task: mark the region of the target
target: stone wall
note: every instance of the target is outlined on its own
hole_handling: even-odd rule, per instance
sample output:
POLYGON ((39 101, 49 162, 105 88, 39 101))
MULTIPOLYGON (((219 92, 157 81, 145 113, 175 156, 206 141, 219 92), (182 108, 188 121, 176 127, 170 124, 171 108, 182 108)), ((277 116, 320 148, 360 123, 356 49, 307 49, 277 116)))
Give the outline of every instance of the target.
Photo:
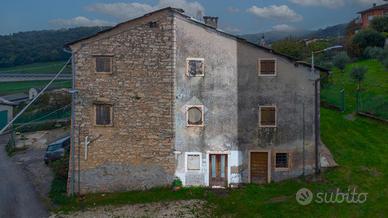
MULTIPOLYGON (((118 191, 147 188, 171 184, 175 170, 175 161, 173 151, 174 138, 172 113, 173 103, 173 37, 173 16, 170 11, 161 11, 150 16, 130 21, 122 24, 118 27, 89 39, 77 43, 71 46, 75 59, 75 88, 79 91, 75 103, 75 173, 74 177, 76 192, 80 180, 80 193, 95 192, 118 191), (113 125, 109 127, 94 126, 94 105, 95 101, 102 101, 113 105, 113 125), (96 73, 94 69, 94 55, 103 55, 106 54, 113 55, 113 74, 106 74, 96 73), (87 158, 85 160, 85 145, 84 140, 87 135, 91 141, 88 147, 87 158), (149 24, 156 21, 156 27, 149 24), (78 170, 81 171, 78 179, 78 170)), ((73 160, 71 159, 69 174, 71 182, 73 160)))

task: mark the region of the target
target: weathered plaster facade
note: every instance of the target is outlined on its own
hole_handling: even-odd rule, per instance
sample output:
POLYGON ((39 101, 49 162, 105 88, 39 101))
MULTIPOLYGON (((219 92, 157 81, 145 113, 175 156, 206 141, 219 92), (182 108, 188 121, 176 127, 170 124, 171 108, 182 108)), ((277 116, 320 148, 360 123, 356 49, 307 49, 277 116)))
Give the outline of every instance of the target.
POLYGON ((311 173, 314 167, 314 85, 309 68, 303 64, 298 64, 293 60, 219 31, 189 18, 175 9, 163 9, 145 16, 119 25, 112 29, 70 45, 74 56, 75 88, 79 91, 75 100, 74 144, 72 148, 75 153, 74 159, 70 162, 69 183, 75 178, 75 188, 80 180, 80 192, 93 192, 141 189, 157 186, 170 185, 175 175, 182 180, 184 185, 209 186, 210 166, 209 154, 225 154, 227 159, 227 185, 249 183, 250 151, 266 151, 270 157, 268 166, 270 176, 268 181, 276 181, 311 173), (106 127, 95 126, 93 105, 95 101, 113 104, 113 125, 106 127), (277 109, 277 126, 273 128, 259 128, 258 109, 264 105, 275 105, 277 109), (100 75, 94 71, 94 55, 108 54, 113 56, 113 73, 100 75), (187 126, 186 117, 188 105, 203 105, 204 119, 204 126, 187 126), (277 76, 264 77, 258 76, 257 61, 262 58, 275 58, 277 65, 277 76), (186 74, 186 58, 200 58, 204 60, 204 76, 191 77, 186 74), (288 152, 290 156, 290 169, 279 171, 273 167, 275 152, 288 152), (199 154, 201 161, 200 170, 193 172, 187 170, 187 154, 199 154), (85 137, 92 139, 85 154, 85 137), (157 26, 150 27, 150 22, 156 22, 157 26))

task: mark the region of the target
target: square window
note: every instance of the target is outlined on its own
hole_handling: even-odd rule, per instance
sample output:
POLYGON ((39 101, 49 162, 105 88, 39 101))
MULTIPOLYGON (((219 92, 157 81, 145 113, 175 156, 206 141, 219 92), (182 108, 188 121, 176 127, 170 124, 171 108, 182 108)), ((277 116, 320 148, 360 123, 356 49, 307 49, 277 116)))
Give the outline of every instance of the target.
POLYGON ((110 56, 96 56, 95 59, 95 71, 101 73, 111 73, 112 71, 112 57, 110 56))
POLYGON ((276 127, 276 117, 277 119, 276 107, 274 106, 261 106, 259 109, 259 121, 260 127, 276 127))
POLYGON ((288 153, 276 153, 275 162, 275 167, 278 168, 289 168, 289 157, 288 153))
POLYGON ((204 122, 203 106, 202 105, 198 105, 196 106, 188 106, 187 109, 187 125, 190 126, 203 126, 204 122))
POLYGON ((96 125, 101 125, 103 126, 112 125, 112 105, 106 104, 96 104, 95 107, 95 119, 96 125))
POLYGON ((187 61, 187 75, 191 77, 204 76, 204 59, 202 58, 188 58, 187 61))
POLYGON ((187 157, 187 171, 197 171, 201 170, 201 155, 199 154, 187 154, 186 159, 187 157))
POLYGON ((259 59, 258 64, 259 77, 260 76, 275 76, 276 74, 276 60, 274 59, 259 59))

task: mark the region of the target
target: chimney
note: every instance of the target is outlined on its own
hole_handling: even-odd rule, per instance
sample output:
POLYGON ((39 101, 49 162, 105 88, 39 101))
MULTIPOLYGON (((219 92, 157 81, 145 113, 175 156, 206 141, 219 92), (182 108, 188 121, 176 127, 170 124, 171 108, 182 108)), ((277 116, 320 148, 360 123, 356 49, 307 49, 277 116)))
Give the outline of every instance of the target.
POLYGON ((210 26, 217 29, 218 25, 218 17, 206 16, 203 17, 203 18, 206 25, 210 26))

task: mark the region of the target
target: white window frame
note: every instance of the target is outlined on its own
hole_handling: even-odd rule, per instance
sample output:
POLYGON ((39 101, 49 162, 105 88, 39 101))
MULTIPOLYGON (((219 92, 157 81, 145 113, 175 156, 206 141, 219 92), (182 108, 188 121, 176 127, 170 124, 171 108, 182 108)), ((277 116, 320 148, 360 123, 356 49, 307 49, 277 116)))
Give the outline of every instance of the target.
POLYGON ((203 168, 202 159, 202 153, 200 152, 185 152, 185 172, 196 173, 201 173, 203 168), (199 155, 200 163, 200 169, 198 170, 189 170, 188 167, 188 156, 190 155, 199 155))
POLYGON ((279 150, 281 151, 275 151, 274 154, 274 165, 275 171, 289 171, 291 167, 291 153, 287 151, 283 151, 279 150), (287 155, 287 163, 288 167, 284 168, 285 167, 276 167, 276 155, 279 153, 286 153, 287 155))
POLYGON ((259 127, 266 128, 276 128, 277 126, 278 110, 277 106, 275 105, 261 105, 263 106, 259 106, 259 127), (273 125, 262 125, 261 122, 261 109, 264 108, 275 108, 275 124, 273 125))
POLYGON ((186 58, 186 67, 185 72, 186 76, 191 77, 204 77, 205 73, 205 59, 203 58, 196 58, 188 57, 190 58, 186 58), (202 68, 202 72, 204 73, 200 74, 194 76, 190 75, 188 71, 189 67, 189 61, 192 61, 190 60, 198 61, 202 61, 203 63, 202 68))
POLYGON ((258 76, 263 77, 276 77, 277 75, 277 69, 278 71, 277 65, 278 63, 277 58, 259 58, 257 64, 258 76), (265 61, 266 60, 274 60, 275 62, 275 70, 274 74, 261 74, 261 61, 265 61))
POLYGON ((205 125, 204 114, 204 105, 187 105, 186 108, 186 112, 185 110, 186 116, 186 126, 189 127, 203 127, 205 125), (200 109, 202 113, 201 116, 202 114, 202 124, 198 125, 189 124, 189 116, 188 118, 189 109, 193 107, 195 107, 200 108, 200 109))

